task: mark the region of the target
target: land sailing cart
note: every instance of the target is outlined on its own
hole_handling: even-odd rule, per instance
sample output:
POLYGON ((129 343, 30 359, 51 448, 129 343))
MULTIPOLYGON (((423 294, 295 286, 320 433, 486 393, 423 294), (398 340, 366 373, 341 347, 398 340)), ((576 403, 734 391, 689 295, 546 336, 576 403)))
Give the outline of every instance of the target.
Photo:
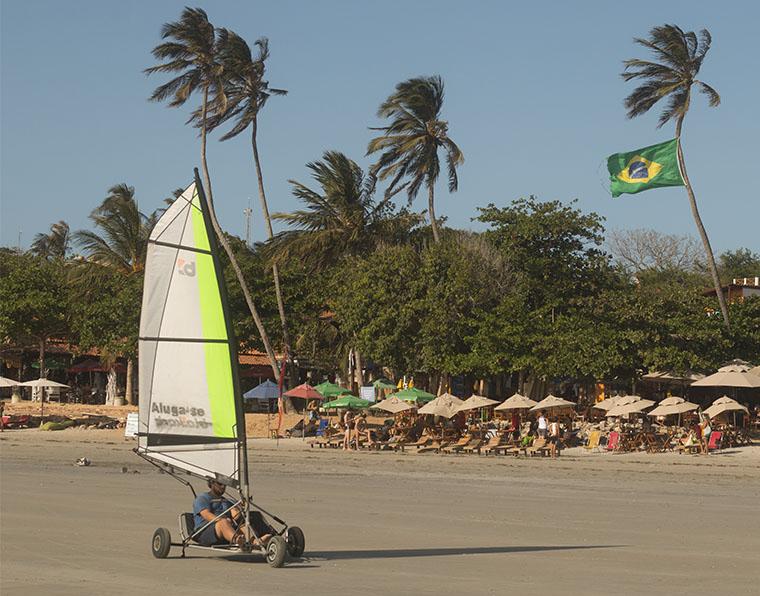
POLYGON ((209 209, 196 168, 194 182, 167 208, 154 227, 148 241, 139 340, 139 385, 140 397, 137 454, 195 492, 187 477, 216 481, 237 492, 234 504, 211 521, 195 528, 192 513, 179 515, 181 541, 173 542, 168 528, 158 528, 151 539, 152 554, 158 558, 168 557, 171 547, 182 548, 182 557, 189 548, 228 553, 262 553, 272 567, 281 567, 289 557, 300 558, 306 545, 303 532, 255 504, 250 491, 244 415, 237 368, 237 345, 231 325, 217 242, 211 223, 209 209), (247 539, 240 545, 202 546, 193 540, 208 526, 234 507, 242 512, 242 530, 247 539), (260 545, 259 538, 265 534, 273 535, 266 545, 260 545))

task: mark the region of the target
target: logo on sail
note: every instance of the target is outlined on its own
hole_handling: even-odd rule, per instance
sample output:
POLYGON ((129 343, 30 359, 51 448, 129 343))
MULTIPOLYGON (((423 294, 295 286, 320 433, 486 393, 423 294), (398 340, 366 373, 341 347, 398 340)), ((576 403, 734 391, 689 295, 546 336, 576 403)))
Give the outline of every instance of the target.
POLYGON ((188 261, 182 258, 177 258, 177 270, 179 274, 187 276, 194 277, 196 273, 196 266, 195 261, 188 261))

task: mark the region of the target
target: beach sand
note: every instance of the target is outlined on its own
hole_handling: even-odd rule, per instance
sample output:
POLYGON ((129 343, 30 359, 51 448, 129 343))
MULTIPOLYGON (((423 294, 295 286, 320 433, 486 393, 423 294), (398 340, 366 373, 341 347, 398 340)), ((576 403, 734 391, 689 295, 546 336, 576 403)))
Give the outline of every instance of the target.
POLYGON ((575 595, 616 594, 746 594, 756 592, 760 578, 760 447, 734 449, 707 457, 666 454, 589 454, 580 449, 567 450, 559 460, 405 453, 346 452, 311 448, 301 439, 280 440, 254 439, 248 443, 256 502, 304 530, 307 543, 306 558, 272 570, 260 556, 223 557, 191 549, 184 560, 174 548, 166 560, 153 559, 149 548, 154 529, 163 525, 177 537, 177 515, 191 508, 192 497, 188 489, 131 453, 135 440, 123 438, 123 430, 68 430, 50 433, 32 429, 0 433, 0 532, 0 592, 34 594, 249 594, 504 594, 508 592, 575 595), (93 460, 90 468, 73 465, 79 456, 93 460))

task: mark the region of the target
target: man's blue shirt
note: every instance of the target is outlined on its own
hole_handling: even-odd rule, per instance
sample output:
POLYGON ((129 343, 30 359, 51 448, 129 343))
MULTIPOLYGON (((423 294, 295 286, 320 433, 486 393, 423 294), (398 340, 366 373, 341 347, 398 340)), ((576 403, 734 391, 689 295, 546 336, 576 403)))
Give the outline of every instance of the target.
MULTIPOLYGON (((217 497, 210 492, 206 492, 197 496, 193 504, 193 508, 195 527, 198 528, 206 522, 200 514, 203 509, 208 509, 215 516, 220 514, 226 509, 230 508, 234 503, 224 497, 217 497)), ((229 513, 226 516, 231 517, 229 513)))

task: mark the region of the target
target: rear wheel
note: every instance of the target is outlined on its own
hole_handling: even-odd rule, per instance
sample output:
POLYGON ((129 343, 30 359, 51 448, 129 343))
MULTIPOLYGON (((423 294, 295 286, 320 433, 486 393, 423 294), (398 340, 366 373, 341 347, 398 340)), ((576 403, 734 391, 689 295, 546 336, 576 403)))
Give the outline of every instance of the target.
POLYGON ((154 533, 152 541, 152 553, 154 557, 163 559, 167 557, 169 553, 171 545, 171 538, 169 530, 165 528, 158 528, 154 533))
POLYGON ((279 568, 283 566, 288 552, 288 547, 284 539, 280 536, 275 535, 270 540, 266 549, 266 559, 270 566, 275 568, 279 568))
POLYGON ((287 538, 288 552, 293 558, 297 558, 301 556, 305 549, 305 537, 303 531, 297 526, 288 527, 287 534, 287 538))

